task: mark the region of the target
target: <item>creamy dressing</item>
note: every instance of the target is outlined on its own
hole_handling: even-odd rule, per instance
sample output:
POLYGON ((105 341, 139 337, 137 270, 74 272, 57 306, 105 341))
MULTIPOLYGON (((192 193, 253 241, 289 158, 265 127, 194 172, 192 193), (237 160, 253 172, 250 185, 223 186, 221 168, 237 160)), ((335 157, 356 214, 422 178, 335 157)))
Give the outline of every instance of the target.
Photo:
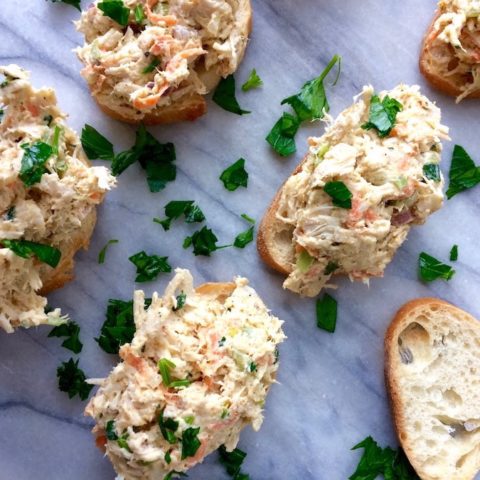
MULTIPOLYGON (((37 90, 30 85, 28 73, 14 65, 0 67, 0 73, 5 77, 0 92, 0 103, 3 113, 0 123, 0 239, 26 240, 49 245, 64 251, 69 251, 71 239, 81 228, 83 221, 88 218, 102 200, 105 193, 116 182, 105 167, 89 167, 77 135, 64 123, 65 116, 58 108, 53 90, 45 88, 37 90), (58 136, 57 152, 52 154, 45 165, 47 171, 38 182, 28 188, 19 177, 24 151, 22 145, 31 145, 39 141, 52 145, 56 131, 58 136)), ((42 275, 49 267, 33 259, 22 259, 6 248, 0 248, 0 326, 10 333, 17 326, 27 327, 59 321, 60 317, 58 309, 48 315, 44 311, 46 299, 36 293, 42 286, 42 275)))
POLYGON ((292 246, 296 261, 292 272, 284 283, 284 287, 307 296, 315 296, 328 284, 332 273, 346 274, 353 280, 367 281, 369 277, 383 275, 384 269, 406 237, 411 225, 423 223, 428 216, 442 206, 443 178, 436 182, 425 177, 423 165, 440 163, 441 139, 448 138, 448 129, 440 124, 440 110, 419 92, 419 87, 400 85, 391 91, 380 93, 380 99, 387 94, 402 103, 402 109, 397 115, 394 130, 385 138, 381 138, 375 130, 367 130, 360 128, 368 119, 373 87, 365 87, 360 99, 351 107, 341 113, 335 121, 330 120, 326 132, 321 138, 310 138, 310 149, 300 172, 290 177, 283 188, 276 215, 279 221, 293 229, 292 246), (331 197, 323 190, 328 181, 342 181, 353 195, 351 210, 334 206, 331 197))
POLYGON ((275 380, 275 374, 278 367, 276 347, 285 338, 281 328, 282 322, 270 314, 261 300, 245 279, 237 278, 234 284, 211 284, 211 291, 194 291, 192 275, 186 270, 178 269, 174 278, 168 286, 163 297, 153 294, 151 306, 144 310, 144 292, 136 291, 134 299, 134 309, 136 332, 131 344, 124 345, 119 352, 122 360, 105 380, 98 381, 100 388, 87 407, 85 412, 97 421, 95 431, 121 479, 163 480, 170 471, 185 471, 223 444, 231 451, 236 446, 241 431, 248 423, 257 431, 263 421, 262 411, 269 387, 275 380), (182 442, 178 440, 171 444, 163 436, 157 423, 161 411, 164 419, 172 419, 180 424, 174 434, 179 440, 187 428, 199 428, 198 438, 202 444, 194 456, 181 459, 182 442), (187 387, 175 388, 164 385, 158 366, 160 359, 167 359, 176 366, 171 370, 171 378, 191 380, 187 387), (108 440, 105 436, 106 425, 113 420, 117 436, 126 435, 128 448, 124 448, 115 440, 108 440), (176 297, 182 292, 186 295, 185 306, 175 311, 176 297), (164 458, 168 451, 172 459, 169 465, 164 458))

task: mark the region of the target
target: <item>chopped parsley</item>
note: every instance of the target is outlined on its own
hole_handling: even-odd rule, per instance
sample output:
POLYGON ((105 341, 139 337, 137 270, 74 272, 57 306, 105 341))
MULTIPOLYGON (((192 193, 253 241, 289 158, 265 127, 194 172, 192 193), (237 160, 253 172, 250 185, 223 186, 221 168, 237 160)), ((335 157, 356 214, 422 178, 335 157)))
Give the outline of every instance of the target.
POLYGON ((113 244, 119 243, 119 240, 114 239, 110 239, 101 250, 99 253, 98 258, 98 262, 99 264, 103 264, 105 261, 106 253, 109 246, 113 244))
POLYGON ((334 262, 335 261, 330 261, 325 268, 324 273, 324 275, 329 275, 336 271, 339 267, 338 263, 334 262))
POLYGON ((80 11, 81 11, 81 9, 80 0, 49 0, 53 3, 63 3, 74 7, 80 11))
MULTIPOLYGON (((120 346, 126 343, 131 343, 136 329, 134 321, 133 305, 133 301, 125 301, 117 299, 109 299, 106 314, 106 319, 101 327, 100 336, 95 339, 101 348, 107 353, 114 354, 118 354, 120 346)), ((151 304, 151 299, 145 299, 145 309, 151 304)))
POLYGON ((138 4, 135 8, 134 10, 135 20, 137 23, 141 23, 145 18, 144 10, 142 5, 138 4))
POLYGON ((450 251, 450 255, 449 257, 450 261, 457 261, 458 259, 458 245, 454 245, 451 249, 450 251))
POLYGON ((47 115, 43 117, 43 121, 45 121, 47 125, 48 126, 50 127, 52 123, 53 119, 53 116, 49 114, 50 115, 47 115))
POLYGON ((246 92, 252 89, 255 89, 260 87, 264 84, 262 80, 259 76, 256 71, 256 69, 252 69, 248 78, 245 83, 241 86, 242 91, 246 92))
POLYGON ((425 164, 423 167, 423 173, 425 177, 426 178, 435 182, 440 182, 441 178, 441 174, 440 169, 438 164, 431 163, 429 164, 425 164))
POLYGON ((171 463, 171 455, 170 451, 167 451, 165 454, 164 458, 166 463, 169 464, 171 463))
POLYGON ((171 370, 175 368, 176 366, 172 361, 165 358, 163 358, 158 361, 158 367, 160 375, 161 375, 163 384, 167 387, 177 388, 189 386, 191 381, 187 379, 180 380, 176 379, 172 379, 171 374, 171 370))
POLYGON ((96 5, 103 13, 104 15, 109 17, 116 22, 122 26, 127 26, 129 22, 130 11, 124 4, 122 0, 104 0, 96 5))
POLYGON ((182 436, 182 448, 181 459, 183 460, 188 457, 194 457, 201 444, 200 440, 198 438, 198 434, 200 431, 200 427, 195 428, 190 427, 183 431, 182 436))
POLYGON ((350 209, 352 206, 352 194, 345 184, 340 181, 331 181, 326 183, 324 187, 324 191, 332 198, 332 203, 336 206, 341 208, 350 209))
POLYGON ((160 273, 169 273, 172 269, 168 261, 168 257, 160 257, 156 255, 148 255, 145 251, 141 251, 128 258, 137 268, 136 272, 137 274, 135 281, 140 283, 154 280, 160 273))
POLYGON ((149 65, 142 70, 142 74, 147 74, 153 72, 160 63, 160 59, 156 58, 154 58, 149 65))
POLYGON ((316 308, 317 326, 322 329, 328 332, 333 333, 336 327, 337 313, 337 301, 332 297, 328 294, 325 294, 322 299, 318 299, 316 303, 316 308))
POLYGON ((245 248, 245 246, 252 242, 254 238, 254 226, 255 222, 252 218, 245 214, 242 214, 242 218, 243 218, 249 223, 253 225, 245 231, 237 235, 234 241, 233 246, 240 248, 245 248))
POLYGON ((340 71, 341 58, 335 54, 320 76, 304 84, 299 93, 283 100, 280 104, 289 104, 294 110, 300 122, 307 121, 311 121, 323 118, 325 113, 329 111, 329 107, 323 82, 328 74, 338 61, 340 71))
POLYGON ((61 251, 55 247, 25 240, 5 240, 0 241, 3 246, 10 249, 18 256, 25 258, 35 257, 42 262, 45 263, 54 268, 59 264, 61 257, 61 251))
POLYGON ((221 79, 213 95, 212 100, 223 109, 236 114, 241 115, 252 113, 249 111, 243 110, 240 106, 236 98, 235 93, 235 80, 233 75, 229 75, 228 77, 221 79))
POLYGON ((199 223, 204 221, 205 217, 202 211, 193 201, 189 200, 187 201, 170 201, 165 207, 165 214, 167 218, 162 220, 158 218, 154 218, 153 222, 161 224, 165 231, 169 230, 173 220, 178 219, 182 215, 184 215, 186 223, 199 223))
POLYGON ((195 256, 201 255, 206 256, 210 256, 212 252, 213 252, 219 249, 228 247, 229 245, 219 247, 217 244, 218 239, 211 229, 210 229, 205 226, 200 230, 194 232, 192 236, 189 236, 184 239, 183 246, 186 249, 193 245, 193 252, 195 256))
POLYGON ((39 141, 29 144, 22 144, 21 147, 24 151, 23 157, 22 157, 19 177, 23 182, 26 187, 30 187, 36 183, 40 182, 42 175, 48 171, 44 165, 53 153, 52 147, 46 143, 39 141))
POLYGON ((115 420, 111 420, 106 423, 106 427, 105 431, 107 439, 110 440, 114 440, 112 441, 118 440, 118 436, 116 432, 115 424, 115 420))
POLYGON ((158 424, 162 435, 165 440, 170 444, 175 444, 178 440, 175 434, 179 426, 179 422, 171 418, 164 418, 164 410, 162 410, 159 415, 158 420, 158 424))
POLYGON ((85 400, 88 398, 89 394, 93 387, 85 382, 86 378, 85 374, 78 366, 79 360, 75 361, 71 357, 68 362, 64 362, 57 368, 58 386, 60 390, 67 393, 69 398, 73 398, 77 394, 81 400, 85 400))
POLYGON ((176 305, 173 309, 173 311, 177 311, 181 309, 185 306, 187 296, 183 291, 178 295, 176 297, 176 305))
POLYGON ((14 205, 13 205, 9 207, 4 216, 4 217, 7 221, 11 221, 15 219, 16 213, 16 209, 14 205))
POLYGON ((114 155, 113 144, 101 134, 93 127, 87 124, 82 128, 81 139, 82 146, 85 153, 90 160, 94 160, 98 159, 110 161, 114 159, 114 155))
POLYGON ((187 416, 185 417, 184 418, 185 423, 186 423, 190 425, 194 424, 195 418, 194 416, 187 416))
POLYGON ((257 364, 254 362, 250 362, 248 369, 249 372, 252 373, 257 371, 257 364))
POLYGON ((476 166, 474 162, 464 148, 458 145, 455 145, 453 152, 451 164, 449 172, 449 185, 446 194, 448 199, 465 190, 475 187, 480 181, 480 166, 476 166))
POLYGON ((424 252, 419 254, 419 276, 421 280, 425 282, 429 282, 433 281, 437 279, 443 279, 447 281, 451 279, 455 275, 455 270, 451 266, 444 264, 435 258, 431 256, 424 252))
POLYGON ((76 322, 72 321, 68 321, 53 328, 48 335, 48 337, 66 337, 62 344, 64 348, 68 349, 77 354, 81 352, 83 345, 79 339, 80 327, 76 322))
POLYGON ((245 459, 247 454, 238 448, 236 448, 230 452, 227 451, 224 445, 221 445, 218 450, 220 462, 225 468, 226 472, 235 480, 249 480, 250 476, 241 472, 241 467, 245 459))
POLYGON ((403 108, 401 103, 387 95, 381 101, 378 95, 372 95, 370 102, 369 117, 368 122, 362 125, 362 128, 366 130, 375 129, 377 132, 379 137, 382 138, 387 137, 393 129, 395 125, 397 115, 403 108))
POLYGON ((265 139, 280 156, 287 156, 296 152, 295 136, 300 126, 300 122, 298 118, 290 113, 284 112, 282 116, 275 124, 265 139))
POLYGON ((349 478, 349 480, 373 480, 381 475, 390 480, 420 480, 413 468, 409 463, 407 458, 402 449, 394 450, 391 447, 381 448, 370 435, 361 442, 353 447, 352 450, 360 449, 364 449, 363 454, 354 473, 349 478))
POLYGON ((248 174, 245 168, 245 159, 241 158, 223 171, 219 178, 223 183, 225 187, 228 191, 234 191, 241 186, 246 188, 248 185, 248 174))

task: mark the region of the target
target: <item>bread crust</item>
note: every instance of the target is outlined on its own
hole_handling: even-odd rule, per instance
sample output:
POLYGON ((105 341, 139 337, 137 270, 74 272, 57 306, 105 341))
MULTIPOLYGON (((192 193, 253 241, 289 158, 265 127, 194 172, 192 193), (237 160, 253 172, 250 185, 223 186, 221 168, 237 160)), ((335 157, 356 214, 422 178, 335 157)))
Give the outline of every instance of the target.
MULTIPOLYGON (((404 434, 406 430, 406 420, 403 416, 401 393, 401 388, 397 381, 397 377, 393 373, 400 362, 395 348, 398 342, 398 336, 413 320, 416 311, 420 312, 433 307, 440 307, 444 310, 460 313, 463 319, 476 329, 480 329, 480 324, 475 318, 463 310, 441 299, 430 297, 416 299, 408 302, 399 309, 388 328, 385 334, 384 346, 385 356, 384 371, 387 394, 389 400, 394 427, 399 441, 404 451, 410 462, 422 480, 438 480, 438 477, 432 477, 426 473, 418 463, 416 458, 414 445, 409 444, 405 439, 404 434)), ((478 472, 474 471, 469 475, 461 478, 464 480, 472 480, 478 472)))
MULTIPOLYGON (((451 96, 458 97, 464 92, 461 88, 462 85, 455 82, 455 77, 445 77, 437 70, 435 68, 433 60, 433 52, 432 52, 434 40, 436 39, 434 28, 435 23, 441 14, 441 12, 437 10, 433 19, 424 37, 419 62, 419 69, 422 74, 433 87, 451 96)), ((467 95, 465 98, 480 98, 480 90, 467 95)), ((454 58, 452 55, 452 61, 454 58)))
MULTIPOLYGON (((165 107, 161 107, 145 113, 141 118, 134 118, 122 114, 108 106, 105 102, 104 97, 97 94, 89 86, 92 96, 97 104, 104 113, 116 120, 135 125, 141 124, 150 125, 157 125, 173 123, 185 121, 193 121, 202 116, 207 112, 207 103, 204 96, 196 93, 171 104, 165 107)), ((242 13, 242 20, 240 33, 247 38, 251 35, 253 21, 253 14, 250 0, 241 0, 239 9, 242 13)), ((222 76, 208 72, 198 72, 201 78, 205 77, 205 84, 209 91, 213 90, 220 81, 222 76)), ((238 65, 243 59, 247 43, 238 56, 238 65)))

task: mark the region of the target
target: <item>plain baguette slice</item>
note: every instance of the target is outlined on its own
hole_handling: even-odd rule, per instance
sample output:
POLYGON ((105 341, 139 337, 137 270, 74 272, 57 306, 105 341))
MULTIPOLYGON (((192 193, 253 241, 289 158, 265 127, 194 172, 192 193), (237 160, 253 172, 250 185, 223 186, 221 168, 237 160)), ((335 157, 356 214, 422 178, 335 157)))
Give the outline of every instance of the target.
MULTIPOLYGON (((464 91, 462 88, 466 83, 465 78, 459 74, 447 76, 448 72, 442 71, 437 61, 438 56, 443 55, 447 55, 451 57, 451 61, 455 62, 455 57, 453 54, 453 47, 446 43, 439 45, 435 43, 436 37, 436 33, 434 27, 436 21, 441 13, 437 11, 430 25, 424 38, 419 63, 420 71, 430 84, 437 89, 451 96, 458 97, 462 95, 464 91)), ((480 89, 469 94, 464 98, 480 98, 480 89)))
POLYGON ((395 426, 399 440, 409 460, 422 480, 472 480, 480 469, 480 322, 464 311, 444 301, 433 298, 421 298, 408 303, 399 310, 387 331, 385 339, 385 375, 395 426))

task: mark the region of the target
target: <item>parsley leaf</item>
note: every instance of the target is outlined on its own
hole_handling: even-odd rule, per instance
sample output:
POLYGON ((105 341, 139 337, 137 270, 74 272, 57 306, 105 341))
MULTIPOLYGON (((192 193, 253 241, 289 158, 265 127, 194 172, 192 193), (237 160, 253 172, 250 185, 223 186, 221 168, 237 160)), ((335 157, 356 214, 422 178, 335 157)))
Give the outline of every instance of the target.
POLYGON ((289 113, 284 112, 282 116, 275 124, 265 139, 280 156, 287 156, 296 152, 296 144, 294 138, 300 126, 300 122, 298 118, 289 113))
POLYGON ((254 227, 255 221, 246 214, 242 214, 242 218, 243 218, 249 223, 253 224, 249 229, 239 234, 235 239, 233 245, 238 248, 245 248, 245 246, 252 242, 254 238, 254 227))
POLYGON ((227 451, 224 445, 221 445, 218 450, 219 455, 220 459, 220 463, 224 466, 227 473, 235 480, 249 480, 249 475, 241 473, 241 467, 244 461, 247 454, 238 448, 236 448, 230 452, 227 451))
POLYGON ((172 269, 168 262, 168 257, 160 257, 156 255, 148 255, 145 251, 141 251, 128 258, 137 268, 135 282, 145 282, 154 280, 160 273, 169 273, 172 269))
POLYGON ((166 219, 162 220, 154 217, 153 222, 161 224, 165 231, 169 231, 172 221, 178 218, 183 214, 185 217, 185 223, 199 223, 205 220, 205 216, 199 207, 193 201, 189 200, 190 201, 170 201, 165 207, 165 211, 166 219))
POLYGON ((153 72, 155 69, 160 63, 160 59, 156 58, 154 58, 149 65, 142 70, 142 74, 147 74, 153 72))
POLYGON ((177 443, 178 439, 176 438, 175 433, 178 430, 179 422, 171 418, 164 419, 164 409, 160 413, 157 421, 161 432, 164 438, 168 443, 173 444, 177 443))
POLYGON ((397 115, 403 108, 401 103, 387 95, 381 101, 378 95, 373 95, 370 100, 369 119, 362 127, 364 130, 376 129, 379 137, 383 138, 389 135, 395 125, 397 115))
POLYGON ((119 240, 113 239, 112 239, 108 241, 99 253, 98 258, 98 262, 99 264, 103 264, 105 261, 106 252, 109 246, 113 244, 119 243, 119 240))
POLYGON ((29 258, 34 255, 40 261, 47 264, 53 268, 54 268, 59 264, 61 257, 61 252, 59 249, 46 245, 24 240, 1 240, 0 242, 5 247, 10 249, 17 255, 23 258, 29 258))
POLYGON ((332 297, 328 294, 325 294, 322 299, 317 299, 316 306, 317 326, 322 329, 328 332, 333 333, 336 327, 337 313, 337 301, 332 297))
POLYGON ((115 441, 119 438, 116 432, 115 424, 115 420, 109 420, 106 424, 105 432, 106 434, 107 439, 115 441))
POLYGON ((81 9, 80 0, 51 0, 52 3, 62 3, 73 6, 74 7, 80 11, 81 11, 81 9))
POLYGON ((227 246, 218 247, 216 244, 218 239, 211 229, 210 229, 205 226, 200 230, 194 232, 192 236, 186 237, 183 244, 183 248, 188 248, 193 244, 193 252, 195 256, 201 255, 206 256, 210 256, 211 253, 221 248, 226 248, 227 246))
MULTIPOLYGON (((134 321, 133 305, 133 301, 125 301, 117 299, 109 299, 106 314, 106 319, 102 325, 99 338, 95 338, 100 347, 107 353, 114 354, 118 354, 120 348, 123 344, 132 342, 133 337, 136 329, 134 321)), ((151 299, 145 299, 145 310, 151 303, 151 299)))
POLYGON ((200 427, 195 428, 190 427, 183 431, 182 438, 182 448, 181 459, 183 460, 188 457, 194 457, 201 444, 198 438, 198 434, 200 431, 200 427))
POLYGON ((340 64, 341 58, 335 54, 320 76, 304 84, 304 85, 299 93, 283 100, 280 104, 290 104, 296 113, 300 122, 306 121, 310 121, 323 118, 324 114, 329 111, 329 107, 323 82, 325 78, 337 62, 340 64))
POLYGON ((114 156, 113 144, 101 134, 93 127, 87 124, 86 123, 82 130, 81 137, 81 143, 87 157, 91 160, 101 159, 104 160, 113 160, 114 156))
POLYGON ((258 88, 263 85, 263 81, 262 80, 259 76, 256 71, 256 69, 252 69, 248 78, 245 83, 241 86, 242 91, 246 92, 252 89, 254 89, 258 88))
POLYGON ((248 173, 245 169, 245 159, 241 158, 223 171, 219 178, 223 183, 225 188, 229 191, 234 191, 241 186, 247 188, 248 184, 248 173))
POLYGON ((440 278, 447 281, 451 279, 455 274, 455 270, 451 266, 444 264, 435 258, 431 256, 424 252, 419 254, 419 273, 420 279, 426 282, 430 282, 440 278))
POLYGON ((24 151, 22 159, 19 177, 23 182, 26 187, 30 187, 36 183, 40 182, 42 175, 48 171, 44 165, 53 153, 53 150, 51 146, 41 141, 30 144, 22 144, 21 147, 24 151))
POLYGON ((335 261, 330 261, 325 268, 324 273, 324 275, 329 275, 336 271, 339 267, 338 263, 334 262, 335 261))
POLYGON ((352 194, 344 183, 340 181, 331 181, 326 183, 324 187, 324 191, 332 198, 332 203, 338 207, 347 209, 351 209, 352 205, 352 194))
POLYGON ((455 245, 451 248, 450 253, 450 261, 457 261, 458 259, 458 245, 455 245))
POLYGON ((434 164, 430 163, 432 164, 425 164, 423 167, 423 173, 426 178, 430 180, 432 180, 436 182, 440 182, 441 178, 441 174, 440 169, 438 164, 434 164))
POLYGON ((379 475, 383 475, 385 479, 392 480, 420 480, 412 467, 409 463, 402 449, 394 450, 390 447, 382 448, 369 436, 361 442, 353 447, 352 450, 363 448, 364 452, 355 471, 349 478, 349 480, 375 480, 379 475))
POLYGON ((173 311, 177 311, 181 309, 185 306, 187 296, 183 291, 178 295, 176 297, 176 307, 173 308, 173 311))
POLYGON ((122 0, 105 0, 97 4, 97 7, 102 11, 104 15, 109 17, 116 22, 123 26, 128 26, 130 10, 126 8, 122 0))
POLYGON ((77 394, 81 400, 86 400, 93 386, 85 382, 86 378, 85 374, 78 366, 79 360, 75 361, 71 358, 68 362, 64 362, 57 368, 58 386, 61 391, 68 393, 69 398, 73 398, 77 394))
POLYGON ((448 199, 463 191, 475 187, 480 181, 480 167, 476 165, 464 148, 458 145, 455 145, 453 152, 449 175, 449 186, 446 193, 448 199))
POLYGON ((163 358, 158 361, 158 368, 161 375, 163 384, 167 387, 171 387, 176 388, 189 386, 191 383, 191 381, 187 379, 172 379, 170 371, 176 367, 176 366, 172 361, 165 358, 163 358))
POLYGON ((78 324, 73 321, 69 321, 69 322, 59 325, 53 328, 48 335, 48 337, 68 337, 63 341, 62 346, 67 349, 68 349, 77 354, 81 352, 83 346, 79 338, 80 328, 78 324))
POLYGON ((250 111, 242 110, 235 96, 235 80, 233 75, 229 75, 228 77, 221 79, 213 95, 212 100, 223 109, 236 114, 240 115, 252 113, 250 111))

